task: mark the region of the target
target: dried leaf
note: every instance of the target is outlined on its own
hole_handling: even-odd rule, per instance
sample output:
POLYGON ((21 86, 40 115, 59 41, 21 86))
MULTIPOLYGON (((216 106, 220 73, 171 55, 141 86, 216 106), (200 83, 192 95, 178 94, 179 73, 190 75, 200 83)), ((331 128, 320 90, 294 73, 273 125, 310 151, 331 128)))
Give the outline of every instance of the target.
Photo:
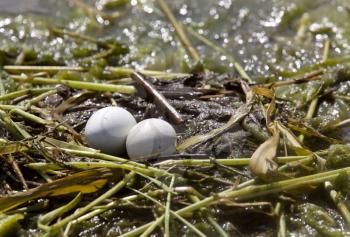
POLYGON ((304 135, 309 136, 317 137, 326 141, 331 144, 337 144, 342 143, 342 141, 332 138, 326 136, 321 133, 315 129, 300 122, 296 121, 289 121, 288 126, 290 128, 294 130, 299 132, 304 135))
POLYGON ((56 196, 63 195, 80 192, 83 193, 90 193, 95 192, 105 185, 107 182, 113 178, 116 179, 118 172, 115 172, 115 170, 104 168, 98 169, 93 169, 85 171, 79 172, 61 179, 56 180, 50 183, 46 183, 36 188, 30 189, 24 192, 20 192, 13 195, 8 196, 0 198, 0 211, 5 211, 11 209, 28 201, 33 200, 39 198, 56 196))
POLYGON ((27 151, 32 145, 32 141, 28 141, 30 142, 16 142, 8 144, 0 145, 0 155, 11 154, 13 153, 27 151))
POLYGON ((268 180, 276 173, 278 166, 274 159, 276 156, 277 150, 279 143, 280 137, 280 133, 275 123, 274 123, 271 129, 273 132, 272 136, 258 147, 258 148, 253 154, 249 162, 249 166, 252 172, 259 177, 265 180, 268 180))
MULTIPOLYGON (((269 128, 271 123, 272 123, 271 117, 272 118, 275 112, 276 106, 275 96, 273 96, 270 103, 267 108, 266 110, 262 104, 261 108, 262 108, 266 123, 267 128, 269 128)), ((271 131, 270 131, 271 133, 273 132, 271 131)))
POLYGON ((230 129, 237 123, 241 121, 250 111, 252 107, 254 100, 254 94, 247 83, 242 80, 240 81, 243 92, 244 91, 246 98, 246 103, 238 108, 234 115, 232 115, 228 122, 223 126, 219 128, 215 129, 208 133, 207 134, 194 136, 187 139, 177 146, 177 151, 181 152, 194 145, 200 143, 207 141, 225 132, 230 129))
POLYGON ((238 108, 236 112, 229 120, 225 125, 219 128, 215 129, 210 132, 206 134, 194 136, 187 139, 177 146, 177 150, 181 152, 194 145, 200 143, 204 142, 215 137, 224 132, 225 132, 231 128, 237 123, 243 119, 250 111, 252 106, 252 104, 245 104, 238 108))
POLYGON ((96 150, 91 148, 76 144, 77 143, 71 142, 69 143, 59 140, 49 137, 44 137, 38 136, 38 141, 42 140, 44 143, 44 145, 47 145, 56 147, 64 149, 72 149, 84 151, 96 151, 96 150))
POLYGON ((258 95, 263 96, 267 98, 272 99, 274 96, 274 91, 268 88, 264 87, 254 87, 253 86, 252 91, 258 95))
POLYGON ((280 131, 284 136, 286 138, 289 145, 289 147, 291 147, 297 155, 309 155, 313 153, 308 149, 304 147, 293 133, 287 128, 279 122, 276 122, 277 126, 280 131))

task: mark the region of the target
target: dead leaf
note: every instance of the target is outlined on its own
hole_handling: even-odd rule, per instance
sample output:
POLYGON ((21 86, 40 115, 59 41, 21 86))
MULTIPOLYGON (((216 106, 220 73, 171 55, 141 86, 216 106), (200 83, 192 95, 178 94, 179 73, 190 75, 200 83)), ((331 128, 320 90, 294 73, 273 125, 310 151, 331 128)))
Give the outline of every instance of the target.
POLYGON ((288 147, 293 149, 296 154, 299 155, 308 155, 313 153, 308 149, 304 147, 293 133, 287 128, 282 124, 280 122, 276 122, 276 125, 279 130, 284 136, 286 139, 289 146, 288 147))
POLYGON ((288 124, 288 127, 293 130, 297 131, 304 135, 316 137, 324 140, 331 144, 339 144, 343 143, 342 141, 329 137, 326 136, 321 133, 315 129, 301 122, 294 120, 290 120, 288 124))
POLYGON ((265 180, 269 180, 276 173, 278 166, 274 159, 275 159, 280 138, 280 133, 275 122, 271 127, 271 131, 274 131, 271 137, 259 146, 252 156, 249 163, 249 167, 254 174, 261 178, 265 180))
POLYGON ((246 103, 239 107, 235 113, 236 114, 232 115, 228 122, 223 126, 219 128, 215 129, 210 132, 206 134, 194 136, 187 139, 177 146, 177 151, 181 152, 194 145, 197 144, 207 141, 227 131, 232 128, 232 127, 243 119, 250 111, 252 107, 254 100, 254 94, 251 90, 249 86, 245 81, 242 80, 240 81, 243 92, 244 91, 246 98, 246 103))
POLYGON ((0 211, 6 211, 24 203, 28 201, 40 198, 56 196, 63 195, 80 192, 83 193, 90 193, 95 192, 101 188, 109 181, 114 178, 115 180, 119 175, 121 178, 121 172, 116 172, 115 169, 99 168, 101 169, 93 169, 80 172, 76 173, 60 179, 58 179, 50 183, 46 183, 36 188, 30 189, 24 192, 20 192, 13 195, 8 196, 0 198, 0 211))
POLYGON ((272 99, 274 96, 274 91, 268 88, 264 87, 254 87, 253 86, 252 91, 258 95, 263 96, 267 98, 272 99))
POLYGON ((200 143, 207 141, 225 132, 231 128, 237 123, 243 119, 250 111, 252 106, 252 104, 245 104, 238 108, 236 112, 229 120, 225 125, 219 128, 215 129, 208 133, 207 134, 199 135, 194 136, 187 139, 177 146, 177 150, 181 152, 194 145, 200 143))

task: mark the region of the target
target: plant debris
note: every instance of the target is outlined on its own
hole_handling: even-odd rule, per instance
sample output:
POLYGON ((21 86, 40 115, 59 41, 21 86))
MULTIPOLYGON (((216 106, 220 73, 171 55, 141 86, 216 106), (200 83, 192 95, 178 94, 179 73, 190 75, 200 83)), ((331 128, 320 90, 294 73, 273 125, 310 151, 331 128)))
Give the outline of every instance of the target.
POLYGON ((19 5, 15 12, 12 5, 0 13, 0 149, 1 163, 0 186, 0 236, 221 236, 350 236, 349 188, 350 142, 350 56, 349 5, 342 1, 327 3, 318 1, 240 2, 205 0, 184 2, 179 1, 74 0, 66 1, 28 2, 28 6, 19 5), (129 111, 138 122, 150 118, 161 118, 171 123, 177 131, 177 152, 171 155, 131 161, 127 155, 113 156, 88 147, 85 141, 84 126, 93 112, 108 106, 119 106, 129 111), (43 4, 45 12, 27 11, 43 4))

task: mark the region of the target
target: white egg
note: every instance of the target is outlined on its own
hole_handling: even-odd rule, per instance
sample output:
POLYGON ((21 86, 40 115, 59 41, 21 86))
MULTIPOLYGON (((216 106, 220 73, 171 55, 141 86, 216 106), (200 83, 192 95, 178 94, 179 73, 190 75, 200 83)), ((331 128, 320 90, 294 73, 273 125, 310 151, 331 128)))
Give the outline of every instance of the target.
POLYGON ((115 155, 119 155, 125 153, 126 149, 125 143, 128 133, 132 127, 136 125, 136 121, 132 114, 126 110, 122 108, 118 107, 107 107, 99 110, 94 113, 89 119, 87 123, 85 128, 85 132, 86 138, 88 145, 105 153, 115 155))
POLYGON ((169 155, 174 153, 176 149, 176 133, 173 127, 167 122, 162 119, 147 119, 142 121, 133 127, 129 132, 126 142, 126 147, 128 155, 131 159, 139 159, 163 155, 169 155))

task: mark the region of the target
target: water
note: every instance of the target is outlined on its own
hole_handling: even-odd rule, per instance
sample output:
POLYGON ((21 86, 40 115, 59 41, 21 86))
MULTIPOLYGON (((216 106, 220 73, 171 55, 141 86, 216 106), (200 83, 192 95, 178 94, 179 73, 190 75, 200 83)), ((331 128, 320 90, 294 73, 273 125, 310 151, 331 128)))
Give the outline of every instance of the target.
MULTIPOLYGON (((215 43, 224 48, 226 52, 240 62, 249 75, 258 78, 264 75, 272 75, 279 69, 295 71, 303 66, 320 61, 325 40, 329 38, 332 42, 331 56, 346 55, 349 51, 349 15, 346 1, 326 1, 322 0, 314 1, 275 1, 263 0, 259 1, 209 0, 183 1, 168 1, 178 20, 187 27, 191 27, 215 43), (305 34, 299 26, 302 20, 307 21, 305 34)), ((40 9, 45 9, 45 19, 49 24, 45 27, 64 27, 73 31, 99 37, 109 37, 114 38, 128 45, 132 52, 122 59, 120 63, 127 66, 163 70, 184 71, 188 70, 188 57, 179 43, 172 27, 167 21, 160 10, 149 0, 131 0, 131 7, 121 8, 125 15, 106 26, 96 23, 102 19, 87 19, 84 14, 66 1, 46 1, 33 0, 29 1, 2 1, 0 6, 7 12, 15 12, 16 10, 20 13, 40 9)), ((190 35, 191 42, 195 45, 207 67, 220 72, 233 72, 234 68, 227 58, 219 52, 214 51, 190 35)), ((42 23, 32 29, 33 23, 27 27, 29 31, 38 31, 36 35, 32 32, 25 32, 25 37, 21 31, 10 34, 5 30, 12 24, 6 24, 7 18, 1 22, 0 39, 13 41, 19 39, 25 43, 33 38, 45 40, 47 35, 40 31, 42 23), (42 33, 45 37, 36 37, 42 33)), ((28 19, 40 22, 41 14, 22 14, 23 19, 10 19, 15 24, 19 25, 14 28, 23 28, 28 19)), ((67 42, 51 41, 49 46, 58 49, 65 46, 67 42)))
MULTIPOLYGON (((349 55, 350 47, 350 18, 348 1, 334 0, 295 0, 291 1, 265 0, 254 1, 240 0, 173 0, 168 2, 176 17, 186 28, 191 28, 224 49, 226 55, 219 51, 213 49, 189 34, 189 38, 201 56, 204 66, 215 72, 232 74, 232 78, 238 75, 228 56, 234 57, 255 82, 284 79, 280 71, 296 72, 303 67, 322 61, 324 44, 328 39, 331 43, 329 58, 349 55)), ((49 57, 51 64, 78 65, 82 62, 75 58, 78 52, 94 52, 97 45, 87 42, 76 42, 68 38, 50 35, 50 30, 55 27, 64 28, 77 33, 91 36, 96 39, 112 38, 130 47, 129 53, 108 63, 139 69, 148 69, 179 72, 187 72, 192 69, 193 64, 178 40, 173 28, 152 0, 131 0, 129 5, 116 9, 124 14, 114 21, 106 21, 99 17, 88 17, 75 6, 67 1, 43 0, 31 0, 21 1, 0 0, 0 50, 15 54, 24 50, 35 52, 34 60, 46 59, 41 64, 46 64, 49 57)), ((102 233, 107 236, 117 235, 129 223, 120 216, 128 217, 131 221, 134 216, 127 210, 117 210, 121 213, 111 211, 93 219, 85 225, 80 226, 80 236, 95 236, 102 233)), ((320 102, 316 118, 309 123, 317 124, 335 123, 350 117, 350 107, 348 103, 337 99, 325 99, 320 102)), ((301 111, 306 110, 309 99, 313 97, 321 84, 316 82, 282 89, 278 92, 286 99, 296 103, 301 111)), ((263 222, 252 235, 268 236, 272 227, 263 222)), ((337 93, 342 96, 350 96, 350 83, 343 83, 337 93)), ((338 135, 349 140, 348 128, 343 128, 338 135)), ((100 6, 102 2, 89 0, 84 3, 100 6)), ((241 223, 249 230, 250 224, 242 218, 241 223)), ((254 220, 258 222, 265 216, 259 216, 254 220)), ((135 226, 142 225, 140 220, 135 226)), ((150 213, 148 218, 154 218, 150 213)), ((213 128, 209 125, 208 130, 213 128)))

